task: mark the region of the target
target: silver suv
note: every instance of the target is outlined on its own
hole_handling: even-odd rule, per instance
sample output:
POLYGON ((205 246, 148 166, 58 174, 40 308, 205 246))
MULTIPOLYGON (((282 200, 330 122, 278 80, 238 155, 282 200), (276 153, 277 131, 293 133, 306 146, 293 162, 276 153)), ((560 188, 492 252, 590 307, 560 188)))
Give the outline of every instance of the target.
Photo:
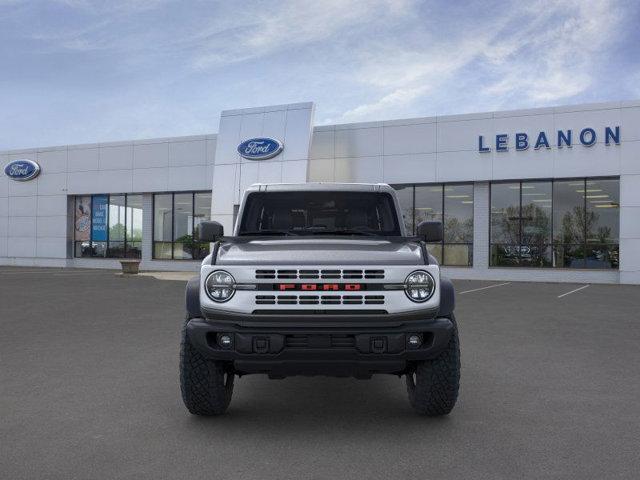
POLYGON ((439 265, 428 252, 427 244, 442 241, 441 222, 424 222, 417 226, 417 237, 407 236, 395 190, 384 184, 352 184, 308 183, 304 184, 255 184, 245 192, 232 236, 224 236, 223 227, 218 222, 204 222, 199 225, 200 240, 213 243, 211 254, 204 259, 199 276, 188 282, 186 294, 187 316, 182 335, 180 373, 182 397, 189 412, 199 415, 224 414, 231 400, 235 375, 261 373, 277 379, 298 374, 366 378, 377 372, 405 376, 410 403, 416 411, 428 415, 448 415, 457 401, 460 371, 459 341, 454 314, 454 292, 451 282, 441 277, 439 265))

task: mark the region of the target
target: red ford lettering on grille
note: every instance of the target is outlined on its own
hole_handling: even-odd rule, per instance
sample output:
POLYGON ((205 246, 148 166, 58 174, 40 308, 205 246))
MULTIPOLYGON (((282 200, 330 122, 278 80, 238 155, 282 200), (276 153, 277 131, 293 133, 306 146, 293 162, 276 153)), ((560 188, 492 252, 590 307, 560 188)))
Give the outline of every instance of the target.
POLYGON ((339 283, 325 284, 307 283, 303 284, 286 283, 282 284, 276 284, 275 289, 282 291, 294 290, 309 291, 359 291, 363 289, 362 284, 352 283, 339 283))

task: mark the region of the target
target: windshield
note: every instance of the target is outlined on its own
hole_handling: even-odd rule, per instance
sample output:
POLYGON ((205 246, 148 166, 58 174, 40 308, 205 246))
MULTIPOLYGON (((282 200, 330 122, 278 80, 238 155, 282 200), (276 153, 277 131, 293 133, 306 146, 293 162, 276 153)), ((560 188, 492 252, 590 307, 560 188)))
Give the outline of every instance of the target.
POLYGON ((261 192, 251 193, 247 198, 238 235, 281 235, 285 236, 316 235, 401 236, 393 199, 389 193, 365 192, 310 191, 312 192, 261 192))

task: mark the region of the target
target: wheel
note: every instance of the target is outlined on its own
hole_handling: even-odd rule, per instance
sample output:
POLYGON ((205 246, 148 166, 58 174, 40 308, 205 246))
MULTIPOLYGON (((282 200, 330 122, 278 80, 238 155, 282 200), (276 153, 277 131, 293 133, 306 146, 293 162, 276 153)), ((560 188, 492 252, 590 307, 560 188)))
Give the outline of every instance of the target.
POLYGON ((407 392, 411 406, 419 413, 429 416, 436 416, 445 415, 451 412, 457 400, 460 380, 460 356, 458 332, 455 320, 452 316, 454 328, 450 341, 445 349, 439 356, 432 360, 416 362, 413 369, 406 375, 407 392))
POLYGON ((187 321, 183 324, 180 357, 180 383, 183 402, 191 414, 207 416, 223 414, 227 409, 232 397, 234 382, 234 374, 224 362, 208 360, 197 351, 190 341, 187 334, 187 321))

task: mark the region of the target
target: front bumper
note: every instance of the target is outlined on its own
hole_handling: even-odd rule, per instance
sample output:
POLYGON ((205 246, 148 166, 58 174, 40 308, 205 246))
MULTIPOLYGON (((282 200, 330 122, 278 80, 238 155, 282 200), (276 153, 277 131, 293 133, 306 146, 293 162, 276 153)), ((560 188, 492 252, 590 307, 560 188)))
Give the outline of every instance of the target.
POLYGON ((205 358, 233 363, 234 369, 238 374, 263 373, 273 378, 281 378, 294 375, 316 375, 368 377, 375 373, 389 373, 400 374, 406 371, 408 362, 431 359, 437 356, 447 345, 454 329, 453 322, 448 318, 412 319, 406 322, 398 320, 392 324, 388 323, 357 321, 339 325, 334 316, 321 317, 314 315, 311 322, 290 322, 241 325, 235 322, 198 318, 191 319, 187 326, 187 333, 191 342, 205 358), (218 344, 218 338, 222 333, 232 336, 232 345, 225 349, 218 344), (415 333, 422 337, 422 343, 418 348, 408 344, 408 336, 415 333))

